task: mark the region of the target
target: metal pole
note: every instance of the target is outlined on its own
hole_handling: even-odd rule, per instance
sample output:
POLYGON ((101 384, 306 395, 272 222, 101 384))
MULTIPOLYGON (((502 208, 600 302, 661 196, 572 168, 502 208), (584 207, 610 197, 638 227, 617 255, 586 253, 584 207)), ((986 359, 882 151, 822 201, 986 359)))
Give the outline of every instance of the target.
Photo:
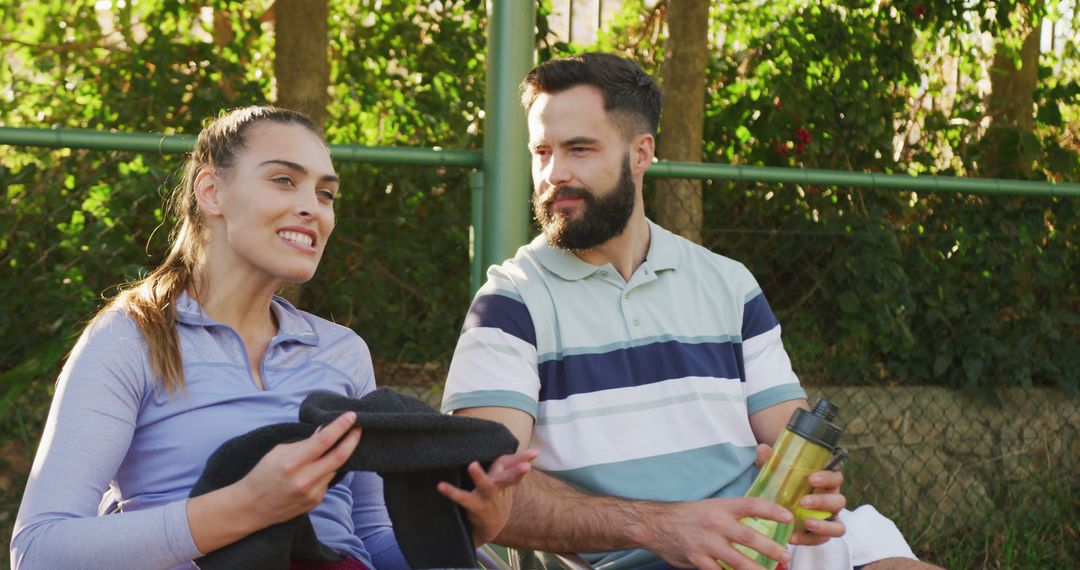
MULTIPOLYGON (((52 129, 0 127, 0 144, 62 148, 77 148, 158 153, 162 154, 191 152, 197 138, 189 135, 170 135, 146 133, 126 133, 79 129, 52 129)), ((380 147, 344 144, 329 145, 334 160, 345 162, 359 162, 379 164, 401 164, 477 168, 483 166, 482 153, 478 151, 399 147, 380 147)))
POLYGON ((483 165, 485 186, 480 256, 482 269, 513 256, 517 248, 527 242, 529 229, 530 164, 527 149, 527 126, 520 102, 518 85, 533 64, 536 2, 520 0, 491 0, 489 7, 483 165))
POLYGON ((656 162, 646 172, 646 177, 712 179, 768 183, 781 183, 854 187, 932 192, 959 192, 1070 197, 1080 197, 1080 183, 1051 183, 1043 181, 968 178, 925 175, 867 173, 813 169, 744 166, 714 163, 656 162))
MULTIPOLYGON (((812 169, 746 166, 715 163, 687 163, 662 161, 652 165, 645 175, 651 178, 687 178, 740 181, 773 184, 795 184, 938 192, 960 192, 1062 197, 1080 197, 1080 183, 1056 183, 1037 181, 855 172, 812 169)), ((0 127, 0 145, 8 145, 163 153, 189 153, 195 142, 195 136, 112 132, 83 129, 50 129, 11 127, 0 127)), ((486 155, 478 151, 396 147, 376 147, 341 144, 329 146, 333 157, 337 161, 381 164, 403 164, 451 167, 478 168, 485 164, 486 155)), ((524 183, 519 184, 524 233, 528 233, 527 174, 524 183)), ((512 249, 509 254, 499 257, 495 262, 499 262, 513 254, 512 249)), ((528 172, 528 159, 526 155, 524 171, 528 172)), ((477 246, 483 242, 477 237, 477 246)))
POLYGON ((480 238, 483 234, 484 182, 484 175, 482 171, 475 171, 470 174, 471 202, 471 218, 472 222, 469 231, 470 279, 470 297, 475 295, 484 282, 485 274, 485 267, 482 262, 480 238))
POLYGON ((33 146, 53 148, 76 148, 161 153, 159 154, 191 152, 197 137, 188 135, 169 135, 150 133, 125 133, 83 129, 54 129, 0 126, 0 144, 23 146, 33 146))

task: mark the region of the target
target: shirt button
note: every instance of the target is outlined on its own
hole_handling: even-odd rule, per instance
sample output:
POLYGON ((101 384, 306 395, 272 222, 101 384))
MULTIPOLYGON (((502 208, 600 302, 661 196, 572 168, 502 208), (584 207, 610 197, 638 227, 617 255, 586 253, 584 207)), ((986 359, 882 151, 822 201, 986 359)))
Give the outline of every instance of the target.
POLYGON ((601 277, 605 277, 605 279, 608 275, 608 272, 604 270, 602 270, 597 274, 601 277))
POLYGON ((632 321, 635 326, 639 326, 640 325, 640 321, 639 318, 634 317, 632 321))

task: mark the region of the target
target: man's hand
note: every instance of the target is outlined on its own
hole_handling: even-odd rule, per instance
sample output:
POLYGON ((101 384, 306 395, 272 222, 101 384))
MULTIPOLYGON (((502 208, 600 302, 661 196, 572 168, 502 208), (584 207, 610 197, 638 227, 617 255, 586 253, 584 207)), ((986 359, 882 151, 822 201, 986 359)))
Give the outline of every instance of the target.
POLYGON ((486 474, 478 462, 471 463, 468 467, 468 471, 475 484, 473 491, 465 491, 446 482, 439 483, 437 489, 450 499, 467 510, 469 520, 472 525, 473 537, 476 546, 492 541, 504 527, 511 514, 513 492, 512 487, 521 481, 530 470, 539 452, 529 450, 500 457, 493 462, 486 474))
POLYGON ((817 545, 826 542, 831 538, 843 536, 845 529, 844 524, 838 520, 837 513, 846 506, 846 498, 841 493, 840 488, 843 481, 843 474, 838 471, 820 471, 810 475, 809 480, 814 489, 813 493, 803 497, 800 501, 799 506, 805 509, 828 512, 832 514, 831 520, 822 520, 815 518, 806 518, 804 528, 797 527, 789 541, 792 545, 817 545))
POLYGON ((670 504, 648 523, 650 536, 642 540, 644 546, 674 566, 714 570, 718 568, 718 561, 722 561, 735 570, 757 570, 761 567, 733 548, 732 543, 741 544, 778 561, 787 562, 791 559, 786 548, 739 522, 745 517, 756 517, 784 523, 793 522, 793 515, 775 503, 759 498, 746 497, 742 498, 711 499, 670 504))
MULTIPOLYGON (((798 525, 788 542, 794 545, 819 545, 834 537, 843 536, 845 529, 843 523, 838 520, 837 515, 846 505, 846 499, 840 491, 844 475, 838 471, 819 471, 810 475, 809 480, 813 488, 813 493, 802 498, 799 504, 801 508, 831 513, 832 520, 824 520, 813 518, 805 518, 805 525, 798 525)), ((773 449, 765 444, 758 444, 756 451, 756 464, 760 467, 766 463, 773 449)))

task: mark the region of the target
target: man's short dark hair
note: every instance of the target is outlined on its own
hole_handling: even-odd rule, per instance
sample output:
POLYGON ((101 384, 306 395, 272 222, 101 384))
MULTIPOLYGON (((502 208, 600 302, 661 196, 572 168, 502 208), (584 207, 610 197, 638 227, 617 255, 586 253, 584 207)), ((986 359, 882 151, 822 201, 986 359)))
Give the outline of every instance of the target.
POLYGON ((580 85, 593 86, 601 91, 606 112, 610 114, 626 139, 641 133, 657 135, 662 103, 661 92, 653 78, 634 61, 613 54, 593 52, 551 60, 533 68, 522 82, 522 103, 527 113, 541 93, 555 94, 580 85))

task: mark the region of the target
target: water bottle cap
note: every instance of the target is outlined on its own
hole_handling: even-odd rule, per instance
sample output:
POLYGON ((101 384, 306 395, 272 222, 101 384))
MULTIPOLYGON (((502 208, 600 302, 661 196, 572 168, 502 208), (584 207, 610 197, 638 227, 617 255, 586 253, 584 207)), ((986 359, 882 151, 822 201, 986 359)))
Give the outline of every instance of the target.
POLYGON ((838 406, 820 398, 815 404, 812 411, 801 409, 796 410, 788 424, 787 428, 802 437, 819 445, 831 451, 835 450, 842 430, 832 422, 838 415, 838 406))

